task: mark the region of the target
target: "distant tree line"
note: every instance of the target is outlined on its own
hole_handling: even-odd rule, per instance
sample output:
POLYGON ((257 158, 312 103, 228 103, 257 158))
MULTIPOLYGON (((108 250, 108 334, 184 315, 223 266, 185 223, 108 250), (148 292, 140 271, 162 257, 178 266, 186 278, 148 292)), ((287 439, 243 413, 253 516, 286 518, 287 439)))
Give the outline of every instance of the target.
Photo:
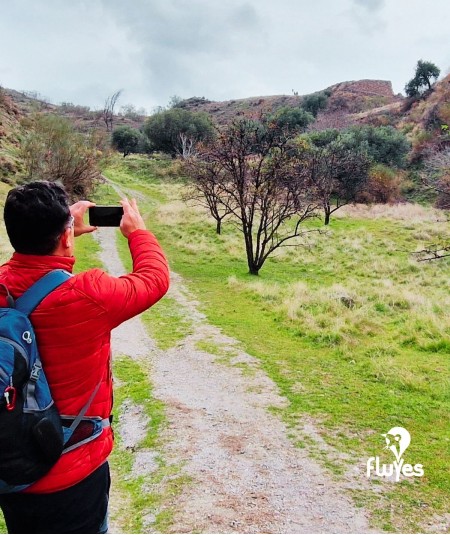
POLYGON ((214 134, 214 128, 209 115, 204 112, 194 112, 178 107, 173 107, 169 109, 162 109, 147 118, 141 130, 126 126, 117 127, 112 134, 112 146, 125 156, 132 153, 148 153, 158 151, 169 154, 173 157, 180 156, 184 158, 191 155, 195 150, 197 143, 211 138, 214 134))
MULTIPOLYGON (((168 108, 159 108, 147 119, 140 130, 127 126, 119 126, 112 132, 112 146, 126 157, 128 154, 159 151, 167 153, 174 157, 180 156, 184 158, 191 156, 195 151, 198 143, 213 139, 215 133, 215 129, 208 114, 204 112, 194 112, 186 109, 185 104, 189 102, 209 102, 203 97, 184 100, 175 95, 170 100, 168 108), (142 137, 146 135, 146 143, 142 137)), ((270 119, 291 133, 298 133, 305 130, 307 126, 313 122, 319 111, 325 109, 329 95, 326 91, 304 96, 299 107, 283 106, 270 115, 270 119)), ((133 106, 123 108, 129 118, 131 113, 137 114, 133 106)), ((105 110, 111 107, 110 102, 115 103, 115 94, 105 102, 105 110)), ((109 112, 106 116, 110 119, 113 115, 109 112)))

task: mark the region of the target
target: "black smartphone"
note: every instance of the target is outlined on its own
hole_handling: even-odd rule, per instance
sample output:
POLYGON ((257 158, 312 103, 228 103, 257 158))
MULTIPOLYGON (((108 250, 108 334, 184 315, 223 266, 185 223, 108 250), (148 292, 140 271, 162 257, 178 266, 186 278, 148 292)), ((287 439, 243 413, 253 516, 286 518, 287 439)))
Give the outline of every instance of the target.
POLYGON ((89 224, 93 226, 106 227, 119 227, 123 214, 123 207, 119 206, 97 206, 89 208, 89 224))

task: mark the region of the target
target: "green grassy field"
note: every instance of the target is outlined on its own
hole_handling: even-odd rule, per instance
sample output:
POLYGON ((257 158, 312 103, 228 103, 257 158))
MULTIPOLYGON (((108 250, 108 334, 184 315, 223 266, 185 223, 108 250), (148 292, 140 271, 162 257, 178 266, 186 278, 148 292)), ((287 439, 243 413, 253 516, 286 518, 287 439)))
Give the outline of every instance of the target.
MULTIPOLYGON (((371 510, 377 528, 404 532, 431 531, 436 517, 450 510, 450 424, 450 330, 449 259, 421 264, 409 253, 448 235, 448 225, 443 214, 415 206, 349 210, 347 215, 334 218, 325 234, 310 234, 305 246, 282 250, 265 264, 259 277, 248 276, 241 236, 231 224, 225 224, 222 236, 216 236, 214 223, 199 209, 187 206, 180 200, 184 185, 176 178, 178 170, 170 161, 157 162, 138 158, 120 159, 104 173, 126 192, 135 194, 149 226, 163 245, 173 270, 182 275, 210 321, 238 340, 244 349, 259 359, 263 368, 290 403, 286 409, 273 409, 289 426, 292 441, 318 459, 334 478, 345 479, 347 471, 356 469, 361 486, 354 490, 355 502, 371 510), (386 464, 393 461, 381 435, 396 425, 407 428, 413 438, 404 455, 405 463, 422 463, 426 474, 421 478, 402 479, 398 484, 365 477, 365 464, 369 457, 379 455, 386 464), (319 447, 320 441, 303 430, 304 423, 312 423, 328 448, 319 447)), ((161 348, 172 347, 190 331, 189 323, 169 299, 161 309, 147 312, 144 319, 161 348)), ((142 529, 140 514, 163 498, 151 495, 143 506, 137 481, 127 490, 130 460, 118 452, 116 469, 132 507, 130 530, 142 529)), ((139 369, 129 370, 120 358, 118 373, 125 382, 125 389, 118 392, 117 411, 125 394, 139 401, 141 390, 126 394, 139 375, 147 392, 152 388, 139 369)), ((88 237, 77 241, 77 271, 96 264, 97 245, 88 237)), ((97 196, 98 201, 114 203, 119 197, 110 185, 102 185, 97 196)), ((0 232, 0 255, 4 261, 11 253, 4 232, 0 232)), ((170 510, 158 519, 160 531, 170 526, 170 510)), ((221 351, 206 340, 198 343, 219 355, 221 351)), ((322 228, 319 221, 308 223, 309 228, 322 228)), ((166 468, 162 465, 158 477, 164 478, 166 468)), ((178 492, 183 483, 174 477, 178 492)), ((3 185, 0 194, 2 198, 8 188, 3 185)), ((124 240, 119 248, 125 257, 124 240)))
MULTIPOLYGON (((325 234, 310 234, 305 246, 284 249, 264 266, 259 277, 248 276, 240 233, 228 223, 220 237, 215 234, 213 222, 199 209, 188 207, 180 200, 183 186, 171 176, 158 176, 147 160, 141 167, 136 158, 120 162, 106 171, 106 175, 126 190, 132 188, 136 193, 150 228, 159 238, 168 256, 172 269, 182 275, 210 321, 241 342, 246 351, 259 358, 263 367, 290 403, 278 413, 290 427, 293 439, 299 447, 307 447, 339 479, 351 466, 359 470, 362 486, 354 495, 356 502, 372 509, 377 527, 392 531, 424 531, 434 522, 433 517, 449 510, 450 411, 450 369, 449 260, 419 264, 411 253, 427 243, 440 241, 447 233, 448 225, 443 214, 415 206, 397 208, 350 210, 348 216, 335 218, 325 234), (404 427, 411 433, 412 441, 404 456, 406 464, 422 463, 426 474, 421 478, 404 478, 398 483, 365 479, 365 464, 368 457, 379 455, 385 463, 393 462, 393 455, 382 451, 385 444, 381 434, 396 426, 404 427), (303 431, 303 421, 313 422, 323 440, 342 456, 316 448, 317 442, 303 431)), ((181 328, 179 320, 168 314, 166 330, 181 328)), ((163 329, 165 319, 162 313, 157 321, 163 329)), ((322 226, 318 221, 309 224, 309 228, 322 226)))

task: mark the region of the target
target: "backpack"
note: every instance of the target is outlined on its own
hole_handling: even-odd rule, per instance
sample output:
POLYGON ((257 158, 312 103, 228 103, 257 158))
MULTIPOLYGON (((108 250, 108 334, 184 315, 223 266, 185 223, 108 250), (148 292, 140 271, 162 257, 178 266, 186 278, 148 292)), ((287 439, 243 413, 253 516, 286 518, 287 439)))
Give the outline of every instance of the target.
POLYGON ((101 385, 100 381, 77 416, 61 416, 54 403, 42 366, 35 335, 29 316, 47 295, 72 276, 64 270, 54 270, 40 279, 19 298, 15 302, 5 285, 1 285, 6 290, 7 308, 0 308, 0 494, 21 491, 45 475, 63 454, 97 437, 109 423, 99 417, 83 418, 101 385))

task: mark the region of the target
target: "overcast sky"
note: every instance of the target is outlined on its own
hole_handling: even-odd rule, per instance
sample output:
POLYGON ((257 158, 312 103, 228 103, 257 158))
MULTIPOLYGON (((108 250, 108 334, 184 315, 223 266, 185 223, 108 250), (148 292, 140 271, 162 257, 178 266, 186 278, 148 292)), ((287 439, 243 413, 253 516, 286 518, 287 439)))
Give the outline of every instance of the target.
POLYGON ((182 97, 203 96, 211 100, 224 100, 254 96, 314 92, 341 81, 367 79, 392 80, 394 92, 403 92, 404 84, 413 77, 417 59, 433 61, 445 76, 450 70, 450 0, 272 0, 0 0, 0 85, 13 89, 37 91, 54 103, 69 102, 100 108, 107 97, 120 88, 124 91, 117 106, 131 103, 150 112, 154 107, 166 105, 174 94, 182 97))

